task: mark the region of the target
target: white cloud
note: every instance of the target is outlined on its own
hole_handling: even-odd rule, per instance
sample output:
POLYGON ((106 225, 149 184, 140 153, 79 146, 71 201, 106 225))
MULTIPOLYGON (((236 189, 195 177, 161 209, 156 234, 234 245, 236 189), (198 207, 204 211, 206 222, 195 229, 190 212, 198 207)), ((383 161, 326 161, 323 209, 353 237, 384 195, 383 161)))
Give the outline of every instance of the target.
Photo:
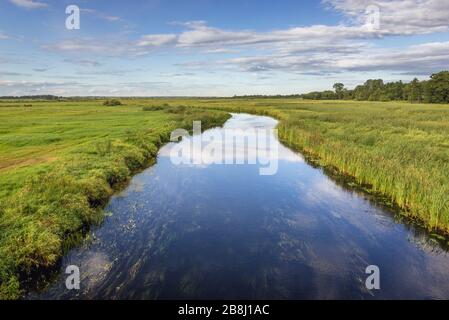
POLYGON ((17 6, 28 9, 34 9, 47 7, 47 4, 45 3, 32 0, 8 0, 12 3, 17 6))
MULTIPOLYGON (((269 45, 278 43, 283 44, 291 42, 302 42, 307 43, 311 41, 332 42, 360 39, 370 39, 391 36, 424 34, 449 31, 449 1, 433 0, 325 0, 321 1, 334 11, 341 12, 346 18, 346 23, 337 25, 315 25, 303 27, 296 27, 280 30, 274 30, 267 32, 258 32, 250 30, 225 30, 208 26, 205 21, 178 22, 174 23, 188 29, 178 35, 176 45, 180 47, 194 48, 201 47, 207 47, 217 49, 223 49, 230 46, 251 46, 265 44, 269 45), (367 24, 367 9, 370 5, 380 8, 380 29, 372 30, 367 24)), ((174 42, 175 35, 170 35, 174 42)))
POLYGON ((238 53, 239 51, 234 49, 218 48, 214 49, 208 49, 204 51, 204 53, 213 54, 227 54, 238 53))
MULTIPOLYGON (((449 1, 421 0, 322 0, 327 7, 343 15, 343 21, 335 25, 314 25, 271 30, 262 32, 254 30, 226 29, 210 26, 204 21, 179 22, 171 23, 180 27, 181 31, 174 33, 143 35, 139 38, 128 38, 123 34, 119 37, 97 39, 91 38, 68 39, 41 46, 48 51, 60 52, 68 58, 64 61, 88 67, 100 66, 96 60, 106 57, 134 58, 151 54, 159 50, 173 49, 191 56, 197 54, 202 57, 196 60, 176 64, 178 60, 173 62, 175 68, 186 68, 176 73, 196 69, 210 74, 217 70, 230 73, 243 72, 259 76, 276 76, 275 73, 284 73, 308 75, 331 75, 347 72, 357 79, 356 72, 382 71, 410 75, 427 74, 449 68, 449 42, 437 42, 394 48, 379 47, 376 40, 390 37, 419 35, 441 32, 449 32, 449 1), (380 29, 374 30, 367 28, 365 11, 368 5, 378 5, 381 14, 380 29), (232 54, 229 59, 210 55, 204 58, 204 54, 232 54)), ((190 93, 191 88, 181 88, 178 83, 176 88, 158 87, 147 85, 140 87, 135 84, 119 87, 119 91, 128 94, 148 95, 155 94, 190 93)), ((115 88, 97 86, 95 93, 115 94, 115 88)), ((200 79, 202 90, 215 90, 214 86, 204 87, 204 78, 200 79)), ((27 0, 13 0, 22 3, 40 3, 27 0)), ((423 42, 424 37, 415 37, 413 42, 423 42)), ((80 92, 88 87, 76 87, 73 92, 80 92)), ((107 73, 118 76, 122 74, 120 70, 107 73)), ((98 15, 97 10, 83 9, 87 12, 98 15)), ((102 16, 102 18, 116 21, 114 16, 102 16)), ((6 39, 7 35, 0 32, 0 39, 6 39)), ((21 88, 38 89, 22 84, 21 88)), ((95 76, 104 72, 97 68, 95 76)), ((226 87, 225 82, 216 87, 226 87)))
POLYGON ((153 35, 146 35, 142 37, 141 38, 137 43, 138 46, 142 46, 143 47, 147 46, 152 47, 158 47, 175 43, 178 37, 174 34, 155 34, 153 35))
POLYGON ((321 51, 311 52, 305 55, 289 54, 274 54, 262 56, 249 56, 223 60, 216 63, 222 66, 233 66, 249 72, 274 71, 294 72, 306 74, 319 74, 323 72, 332 73, 337 73, 347 71, 397 71, 408 72, 413 71, 413 74, 428 74, 446 69, 449 67, 449 42, 438 42, 436 43, 429 43, 398 49, 366 48, 352 52, 340 52, 325 50, 321 51))
POLYGON ((361 54, 357 56, 341 57, 335 63, 335 67, 348 70, 365 71, 377 70, 404 71, 408 72, 412 70, 419 73, 429 73, 449 68, 449 42, 435 42, 412 46, 405 48, 391 50, 383 49, 375 50, 369 54, 361 54))
POLYGON ((251 30, 226 30, 209 26, 205 21, 178 22, 172 23, 187 28, 177 34, 146 34, 136 41, 121 42, 117 41, 113 44, 98 41, 78 40, 45 46, 53 50, 65 51, 77 50, 109 55, 132 55, 136 56, 148 54, 156 49, 169 47, 193 50, 197 49, 205 53, 224 53, 239 52, 243 48, 248 48, 262 52, 271 52, 272 56, 286 55, 290 56, 303 55, 309 55, 306 59, 313 60, 316 52, 329 52, 348 55, 359 52, 368 45, 370 40, 400 35, 423 34, 433 32, 449 31, 449 2, 430 0, 381 0, 377 1, 365 0, 322 0, 325 4, 334 10, 342 12, 352 23, 333 25, 316 25, 259 32, 251 30), (379 30, 371 30, 365 23, 365 11, 368 5, 378 5, 381 10, 381 24, 379 30))
POLYGON ((177 46, 182 47, 209 47, 220 48, 232 46, 247 46, 281 44, 286 44, 294 42, 309 42, 317 40, 324 41, 332 41, 356 39, 370 39, 380 37, 380 34, 372 32, 364 26, 346 26, 342 25, 334 26, 318 25, 307 27, 298 27, 281 30, 276 30, 268 32, 257 32, 249 30, 237 31, 228 31, 210 27, 204 24, 195 24, 188 30, 181 33, 178 39, 177 46))
POLYGON ((215 52, 248 49, 254 52, 252 56, 245 56, 219 61, 193 61, 182 64, 183 66, 196 69, 227 68, 237 67, 241 70, 249 72, 278 71, 308 74, 337 73, 347 71, 386 71, 415 72, 420 74, 433 72, 446 69, 449 64, 449 47, 447 42, 428 43, 397 49, 375 47, 371 40, 395 36, 408 36, 449 31, 449 2, 432 0, 326 0, 322 2, 333 10, 343 13, 347 22, 336 25, 316 25, 261 32, 250 30, 226 30, 208 26, 203 20, 178 24, 188 28, 178 35, 175 46, 179 48, 199 49, 203 52, 215 52), (380 28, 372 30, 366 22, 366 9, 373 4, 380 9, 380 28))
POLYGON ((170 46, 186 49, 197 49, 206 53, 223 52, 230 53, 247 48, 257 52, 253 56, 243 57, 214 62, 208 61, 194 61, 183 65, 193 67, 208 67, 212 64, 221 67, 239 66, 242 70, 253 72, 266 71, 278 71, 321 74, 324 70, 329 73, 351 70, 369 71, 374 70, 397 70, 406 72, 411 69, 428 72, 447 67, 449 58, 444 52, 446 43, 428 44, 397 50, 375 48, 369 40, 401 35, 405 36, 449 31, 449 2, 429 0, 382 1, 360 0, 327 0, 322 1, 334 10, 342 12, 348 21, 344 24, 332 25, 316 25, 260 32, 249 30, 226 30, 209 26, 205 21, 196 21, 177 24, 188 28, 178 34, 156 35, 147 35, 141 38, 138 45, 159 46, 170 46), (380 29, 374 30, 367 26, 365 11, 369 5, 377 5, 381 11, 381 20, 380 29))
POLYGON ((78 38, 77 38, 69 40, 65 40, 51 44, 45 44, 41 46, 43 49, 56 52, 63 52, 67 54, 75 55, 79 56, 81 54, 94 54, 97 56, 117 57, 118 56, 139 56, 148 52, 143 48, 139 48, 135 42, 127 40, 111 39, 78 38))

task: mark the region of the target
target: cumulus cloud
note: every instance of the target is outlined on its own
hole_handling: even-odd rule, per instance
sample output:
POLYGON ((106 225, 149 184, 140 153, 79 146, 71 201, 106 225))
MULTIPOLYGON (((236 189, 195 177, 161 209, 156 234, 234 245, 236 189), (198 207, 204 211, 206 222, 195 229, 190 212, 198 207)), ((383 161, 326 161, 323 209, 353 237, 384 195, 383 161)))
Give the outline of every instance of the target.
POLYGON ((374 47, 371 40, 394 36, 406 36, 449 31, 449 2, 432 0, 322 0, 327 7, 344 15, 346 21, 336 25, 316 25, 261 32, 250 30, 226 30, 212 27, 202 20, 177 24, 187 28, 178 34, 146 36, 141 39, 140 44, 148 44, 154 46, 163 46, 170 45, 178 48, 199 49, 203 52, 219 52, 234 53, 243 48, 250 48, 256 51, 255 56, 239 57, 215 62, 193 61, 183 66, 200 67, 209 64, 224 67, 238 66, 243 70, 251 72, 272 71, 288 71, 312 74, 321 74, 323 70, 327 72, 387 70, 408 72, 411 68, 419 72, 430 72, 445 68, 448 64, 447 43, 430 43, 399 50, 393 49, 383 49, 374 47), (367 9, 374 7, 380 10, 380 24, 378 29, 373 29, 367 22, 367 9))
POLYGON ((47 7, 47 4, 45 3, 32 0, 9 0, 10 2, 19 7, 25 8, 28 9, 35 9, 47 7))
POLYGON ((334 67, 350 70, 361 71, 384 70, 412 70, 423 73, 428 72, 439 71, 443 69, 447 69, 449 60, 449 42, 436 42, 412 46, 405 48, 390 50, 383 49, 375 51, 368 55, 360 55, 356 57, 345 57, 337 60, 334 67))
POLYGON ((316 52, 305 55, 284 54, 284 55, 275 54, 263 56, 252 56, 229 59, 217 62, 221 65, 233 66, 249 72, 274 71, 296 72, 306 74, 319 74, 323 71, 330 73, 337 73, 345 71, 398 71, 409 72, 413 69, 413 74, 429 74, 433 72, 439 71, 447 68, 449 64, 449 42, 438 42, 434 43, 429 43, 398 49, 366 48, 359 51, 355 51, 351 53, 331 51, 316 52))
MULTIPOLYGON (((315 41, 328 42, 380 38, 389 36, 423 34, 449 31, 449 2, 437 0, 322 0, 325 5, 335 11, 342 13, 346 18, 347 22, 337 25, 315 25, 303 27, 296 27, 280 30, 274 30, 266 32, 258 32, 251 30, 226 30, 209 26, 205 21, 177 22, 173 24, 188 28, 177 35, 154 35, 155 39, 169 39, 163 45, 174 44, 178 47, 191 48, 206 47, 217 50, 232 46, 237 46, 283 44, 294 42, 310 42, 312 38, 315 41), (379 8, 380 14, 380 27, 373 30, 367 21, 371 13, 368 8, 379 8)), ((145 38, 152 39, 153 35, 147 35, 142 39, 143 43, 145 38)))
POLYGON ((295 44, 298 51, 301 46, 305 46, 309 50, 315 47, 323 48, 331 42, 335 43, 340 42, 336 47, 343 49, 343 42, 351 40, 374 39, 380 35, 372 32, 363 26, 331 26, 319 25, 308 27, 300 27, 283 30, 276 30, 269 32, 258 32, 246 30, 242 31, 230 31, 211 27, 204 23, 195 22, 183 24, 189 28, 179 34, 151 34, 142 36, 136 41, 101 41, 94 39, 72 39, 53 44, 44 45, 45 49, 60 51, 96 52, 108 55, 113 54, 143 54, 150 53, 152 49, 170 47, 186 49, 200 49, 204 52, 217 53, 229 53, 237 51, 239 47, 274 48, 281 49, 295 44))
MULTIPOLYGON (((317 51, 333 51, 351 53, 366 45, 366 41, 392 36, 430 33, 435 32, 449 31, 449 2, 432 0, 323 0, 323 4, 334 10, 342 13, 354 23, 343 23, 336 25, 316 25, 259 32, 252 30, 226 30, 210 26, 204 21, 178 22, 171 23, 186 28, 178 34, 150 34, 144 35, 136 41, 111 45, 107 51, 141 54, 150 53, 149 49, 168 47, 195 49, 200 49, 204 52, 225 52, 229 53, 237 51, 243 47, 272 50, 293 54, 317 51), (374 30, 367 25, 365 11, 369 5, 379 6, 381 13, 381 21, 380 28, 374 30)), ((101 52, 107 46, 98 41, 84 41, 76 41, 64 42, 47 47, 56 50, 79 50, 101 52)))
MULTIPOLYGON (((118 38, 106 39, 84 38, 72 39, 43 45, 43 49, 62 53, 72 58, 64 61, 88 67, 95 67, 100 64, 95 60, 104 57, 136 57, 148 55, 158 50, 174 50, 191 55, 197 53, 201 58, 175 65, 187 69, 197 69, 211 73, 217 70, 226 71, 242 71, 266 76, 278 72, 307 75, 329 75, 346 72, 388 71, 397 74, 427 74, 445 69, 449 66, 449 42, 434 42, 396 48, 378 46, 381 42, 375 40, 391 37, 421 35, 430 33, 449 32, 449 1, 427 0, 321 0, 328 9, 342 14, 343 20, 336 25, 314 25, 262 31, 243 29, 225 29, 212 26, 204 21, 176 22, 171 23, 181 28, 179 32, 162 34, 145 34, 136 38, 118 38), (367 23, 367 8, 374 5, 380 12, 380 26, 374 29, 367 23), (227 59, 217 56, 202 57, 203 53, 210 54, 228 54, 227 59)), ((120 88, 127 92, 146 92, 146 87, 133 91, 134 84, 120 88)), ((98 88, 99 92, 110 92, 110 88, 98 88)), ((28 0, 10 0, 17 1, 39 3, 28 0)), ((418 42, 426 38, 416 37, 418 42)), ((114 76, 122 73, 114 71, 114 76)), ((97 15, 96 11, 89 12, 97 15)))
POLYGON ((250 30, 224 30, 208 26, 205 22, 196 22, 192 24, 188 23, 184 24, 188 29, 182 32, 176 37, 172 37, 172 41, 176 40, 175 46, 182 48, 207 48, 210 50, 228 50, 233 47, 261 47, 266 46, 267 48, 273 45, 282 47, 293 44, 298 43, 309 46, 315 43, 322 47, 323 43, 351 40, 364 39, 374 39, 383 36, 380 32, 374 32, 365 26, 350 26, 340 25, 334 26, 320 25, 316 25, 308 27, 295 27, 282 30, 275 30, 267 32, 258 32, 250 30))
POLYGON ((429 73, 447 68, 449 64, 448 43, 444 42, 423 44, 399 49, 376 48, 371 40, 395 36, 407 36, 449 31, 449 1, 427 0, 322 0, 328 8, 343 14, 346 20, 337 25, 316 25, 261 32, 250 30, 227 30, 211 27, 204 20, 178 24, 188 29, 171 38, 174 46, 178 48, 200 49, 204 52, 239 50, 247 47, 256 53, 251 56, 244 56, 218 61, 191 61, 182 65, 191 68, 211 67, 226 68, 237 67, 247 72, 281 71, 309 74, 336 73, 346 71, 367 71, 384 70, 404 72, 429 73), (367 22, 368 14, 374 8, 378 8, 380 13, 380 26, 375 29, 367 22))

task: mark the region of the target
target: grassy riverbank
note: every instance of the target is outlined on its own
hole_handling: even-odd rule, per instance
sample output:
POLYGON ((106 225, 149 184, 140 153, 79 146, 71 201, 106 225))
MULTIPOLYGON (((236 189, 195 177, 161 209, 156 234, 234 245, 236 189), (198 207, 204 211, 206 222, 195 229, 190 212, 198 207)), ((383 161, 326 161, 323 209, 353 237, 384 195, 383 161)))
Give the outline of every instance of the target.
POLYGON ((160 146, 168 141, 171 131, 177 128, 190 128, 194 120, 202 120, 204 128, 220 125, 228 119, 228 113, 194 108, 175 108, 165 107, 161 110, 144 111, 145 101, 127 100, 123 106, 103 106, 103 101, 71 102, 0 102, 0 294, 0 298, 18 298, 26 277, 36 269, 52 266, 68 248, 78 241, 85 228, 102 220, 103 216, 102 209, 113 192, 127 181, 132 174, 150 164, 154 159, 160 146))
POLYGON ((52 266, 75 241, 84 227, 102 220, 102 208, 114 190, 125 183, 133 173, 149 164, 174 128, 190 127, 193 120, 203 120, 203 128, 222 124, 228 116, 224 111, 244 112, 269 115, 280 119, 279 132, 281 140, 290 147, 309 154, 321 165, 336 168, 340 173, 354 177, 359 184, 371 185, 367 192, 380 193, 402 208, 405 214, 419 221, 431 230, 437 230, 449 233, 449 105, 340 101, 311 101, 292 99, 122 99, 124 106, 103 106, 103 101, 41 102, 0 102, 0 298, 17 298, 21 288, 19 279, 39 267, 52 266))

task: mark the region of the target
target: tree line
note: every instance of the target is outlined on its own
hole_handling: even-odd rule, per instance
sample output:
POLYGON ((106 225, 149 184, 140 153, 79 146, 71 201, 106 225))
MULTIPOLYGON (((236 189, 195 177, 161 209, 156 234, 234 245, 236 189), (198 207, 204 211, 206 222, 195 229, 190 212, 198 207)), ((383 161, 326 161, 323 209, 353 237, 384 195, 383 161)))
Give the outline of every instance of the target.
POLYGON ((412 103, 449 103, 449 71, 444 71, 430 75, 430 80, 424 81, 420 81, 416 78, 408 84, 401 81, 385 83, 382 79, 371 79, 351 90, 346 88, 343 83, 336 83, 333 87, 334 91, 330 90, 318 92, 312 92, 300 95, 302 99, 325 100, 348 100, 371 101, 408 101, 412 103))
POLYGON ((62 99, 62 97, 51 95, 26 95, 22 96, 0 96, 0 99, 11 100, 58 100, 62 99))

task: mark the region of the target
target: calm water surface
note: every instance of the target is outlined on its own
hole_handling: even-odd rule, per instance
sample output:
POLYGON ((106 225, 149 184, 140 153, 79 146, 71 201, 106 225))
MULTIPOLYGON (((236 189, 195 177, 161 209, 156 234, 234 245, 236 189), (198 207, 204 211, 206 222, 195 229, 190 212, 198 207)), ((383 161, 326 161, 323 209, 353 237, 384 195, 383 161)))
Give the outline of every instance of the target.
MULTIPOLYGON (((59 299, 322 299, 449 298, 449 255, 423 232, 413 227, 395 222, 392 213, 361 195, 338 185, 321 171, 308 165, 301 156, 280 145, 279 169, 275 176, 261 176, 257 165, 239 165, 181 166, 173 165, 168 156, 174 144, 168 144, 160 152, 157 164, 136 176, 126 190, 112 198, 106 210, 112 214, 91 235, 92 241, 72 251, 63 259, 59 273, 53 284, 43 292, 30 294, 29 298, 59 299), (69 265, 78 265, 81 272, 81 291, 68 291, 65 287, 65 268, 69 265), (365 286, 365 268, 370 265, 378 265, 381 273, 381 290, 368 291, 365 286)), ((277 122, 271 118, 237 114, 225 124, 225 128, 274 128, 277 122)), ((207 131, 218 133, 223 129, 219 128, 207 131)))

